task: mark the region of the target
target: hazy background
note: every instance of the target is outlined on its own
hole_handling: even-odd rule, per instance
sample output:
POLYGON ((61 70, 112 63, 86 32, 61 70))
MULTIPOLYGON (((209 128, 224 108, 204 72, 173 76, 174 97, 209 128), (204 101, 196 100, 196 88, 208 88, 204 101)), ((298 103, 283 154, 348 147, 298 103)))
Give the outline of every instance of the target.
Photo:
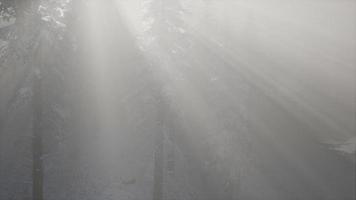
POLYGON ((29 6, 20 0, 14 4, 7 0, 0 0, 1 5, 19 6, 16 14, 8 21, 1 19, 0 31, 0 200, 12 199, 55 200, 59 199, 182 200, 238 200, 242 199, 285 200, 350 200, 355 198, 356 92, 356 0, 311 0, 307 1, 279 0, 105 0, 63 0, 57 1, 37 0, 29 6))

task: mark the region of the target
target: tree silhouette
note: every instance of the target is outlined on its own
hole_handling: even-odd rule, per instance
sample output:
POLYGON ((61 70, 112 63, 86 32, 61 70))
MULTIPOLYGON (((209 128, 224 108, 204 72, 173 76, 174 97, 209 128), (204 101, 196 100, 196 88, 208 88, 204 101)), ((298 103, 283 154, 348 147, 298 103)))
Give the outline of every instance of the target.
MULTIPOLYGON (((9 80, 15 85, 12 89, 12 95, 5 104, 8 109, 6 113, 15 113, 20 101, 23 106, 30 107, 32 124, 31 138, 32 164, 32 200, 43 200, 44 166, 44 155, 46 139, 49 131, 56 129, 54 124, 62 120, 59 115, 51 114, 51 112, 57 112, 52 106, 59 103, 50 102, 49 98, 54 95, 48 93, 49 89, 48 86, 50 81, 57 80, 63 78, 63 67, 68 63, 63 61, 57 62, 63 58, 62 53, 58 53, 54 58, 53 51, 59 52, 58 48, 67 48, 65 40, 66 34, 60 21, 61 13, 52 12, 53 10, 62 9, 65 1, 43 1, 37 0, 33 1, 21 0, 3 0, 0 5, 0 19, 8 21, 13 18, 15 22, 11 27, 6 34, 14 36, 7 38, 8 42, 3 54, 0 55, 1 61, 0 67, 4 69, 8 74, 12 74, 17 78, 13 80, 9 80), (29 95, 23 95, 24 88, 28 88, 29 95), (50 130, 44 126, 51 126, 50 130)), ((60 91, 52 87, 56 92, 60 91)), ((5 117, 1 123, 4 124, 5 117)), ((56 98, 60 101, 60 97, 56 98)))

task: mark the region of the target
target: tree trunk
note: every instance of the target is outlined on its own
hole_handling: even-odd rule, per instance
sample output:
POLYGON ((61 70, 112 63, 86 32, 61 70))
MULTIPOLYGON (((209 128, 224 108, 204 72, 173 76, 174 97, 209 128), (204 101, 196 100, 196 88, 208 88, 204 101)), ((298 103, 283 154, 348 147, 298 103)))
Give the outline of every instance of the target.
POLYGON ((153 196, 153 200, 162 200, 163 194, 163 175, 164 171, 163 160, 163 144, 164 136, 162 128, 162 123, 160 123, 159 126, 158 131, 156 135, 155 147, 154 158, 154 181, 153 196))
POLYGON ((39 74, 34 76, 33 85, 33 135, 32 144, 33 166, 33 170, 32 179, 33 183, 32 187, 33 187, 32 195, 34 200, 43 200, 43 168, 42 157, 43 153, 42 140, 43 131, 42 126, 42 90, 42 82, 41 78, 39 74))

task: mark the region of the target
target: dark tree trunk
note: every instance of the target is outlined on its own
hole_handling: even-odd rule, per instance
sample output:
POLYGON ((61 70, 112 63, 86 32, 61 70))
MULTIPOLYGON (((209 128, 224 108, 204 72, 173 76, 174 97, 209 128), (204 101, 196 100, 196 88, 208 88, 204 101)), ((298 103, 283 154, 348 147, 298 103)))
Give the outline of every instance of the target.
POLYGON ((42 82, 41 78, 39 74, 34 76, 33 85, 33 135, 32 144, 33 166, 33 172, 32 176, 33 184, 33 200, 43 200, 43 166, 42 157, 43 153, 42 140, 43 133, 42 124, 43 119, 42 118, 42 86, 42 82))
POLYGON ((163 144, 164 136, 162 124, 161 122, 159 125, 158 131, 156 135, 155 147, 154 158, 154 181, 153 196, 153 200, 162 200, 163 194, 163 177, 164 171, 163 160, 163 144))

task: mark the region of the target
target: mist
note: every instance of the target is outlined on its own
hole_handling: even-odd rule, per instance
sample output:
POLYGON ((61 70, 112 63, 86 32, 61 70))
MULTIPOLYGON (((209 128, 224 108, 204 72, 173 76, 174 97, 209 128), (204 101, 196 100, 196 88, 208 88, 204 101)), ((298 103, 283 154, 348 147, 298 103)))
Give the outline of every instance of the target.
POLYGON ((32 0, 0 0, 0 200, 256 200, 354 200, 356 192, 356 0, 351 0, 263 0, 105 0, 32 0))

